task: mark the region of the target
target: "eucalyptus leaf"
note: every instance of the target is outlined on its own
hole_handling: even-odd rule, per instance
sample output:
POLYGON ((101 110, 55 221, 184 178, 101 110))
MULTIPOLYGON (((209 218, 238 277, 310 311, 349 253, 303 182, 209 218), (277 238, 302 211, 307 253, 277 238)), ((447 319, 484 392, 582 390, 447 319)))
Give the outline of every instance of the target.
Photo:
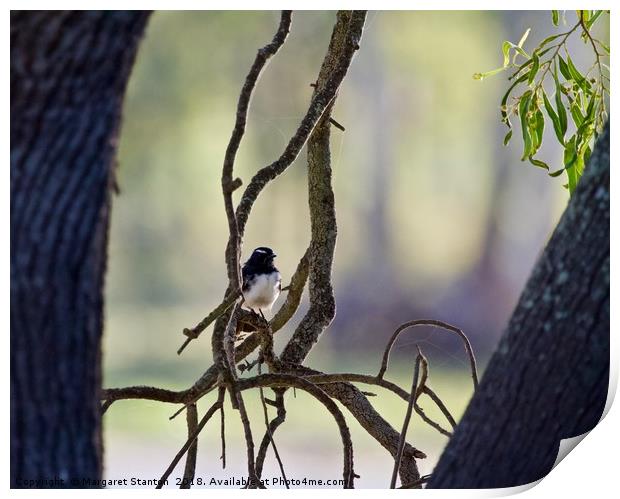
POLYGON ((510 50, 512 46, 512 43, 508 41, 504 41, 502 45, 502 50, 504 58, 503 65, 504 68, 507 67, 510 61, 510 50))
POLYGON ((568 142, 564 152, 564 166, 567 173, 568 179, 568 188, 571 195, 576 187, 578 179, 575 164, 577 160, 577 156, 575 144, 575 136, 573 136, 568 142))
POLYGON ((476 80, 482 80, 490 76, 494 75, 503 71, 507 68, 506 67, 502 67, 483 73, 475 73, 472 77, 476 80))
POLYGON ((528 157, 528 158, 531 164, 544 169, 548 171, 549 170, 549 166, 544 162, 540 160, 536 159, 535 159, 531 156, 528 157))
POLYGON ((531 85, 534 79, 535 78, 540 66, 539 59, 539 58, 535 51, 532 56, 532 66, 529 72, 528 77, 528 84, 530 84, 531 85))
MULTIPOLYGON (((568 123, 566 110, 562 101, 562 91, 560 83, 557 74, 557 62, 553 72, 553 75, 556 88, 555 99, 558 116, 562 138, 564 137, 567 130, 567 123, 568 123)), ((564 143, 563 138, 561 142, 564 143)))
POLYGON ((573 80, 573 77, 566 62, 562 57, 562 56, 558 54, 558 56, 559 68, 561 73, 567 81, 573 80))
POLYGON ((596 10, 594 14, 586 23, 587 28, 590 29, 591 27, 596 21, 604 11, 602 10, 596 10))
POLYGON ((554 130, 557 137, 560 143, 564 144, 564 132, 558 115, 555 111, 544 90, 542 90, 545 109, 548 115, 552 121, 554 130))
POLYGON ((589 81, 579 72, 571 60, 570 56, 567 56, 567 63, 569 71, 573 78, 577 83, 582 90, 587 93, 590 93, 591 89, 591 85, 589 81))
POLYGON ((528 115, 532 92, 528 89, 521 97, 519 103, 519 117, 520 117, 524 147, 523 154, 521 160, 524 160, 531 155, 532 145, 532 139, 528 119, 528 115))
POLYGON ((557 177, 561 175, 565 170, 566 169, 562 168, 554 172, 549 172, 548 176, 549 175, 551 177, 557 177))
POLYGON ((500 106, 501 111, 502 121, 506 123, 506 124, 510 129, 511 124, 507 114, 505 110, 508 98, 513 89, 519 84, 523 82, 528 78, 527 74, 522 76, 514 82, 508 89, 504 95, 501 101, 501 108, 500 106))
POLYGON ((576 126, 579 127, 583 124, 584 120, 584 117, 579 106, 577 102, 573 102, 570 107, 570 109, 571 115, 576 126))
POLYGON ((521 49, 526 40, 529 34, 530 34, 531 28, 528 28, 524 33, 519 41, 517 47, 521 49))

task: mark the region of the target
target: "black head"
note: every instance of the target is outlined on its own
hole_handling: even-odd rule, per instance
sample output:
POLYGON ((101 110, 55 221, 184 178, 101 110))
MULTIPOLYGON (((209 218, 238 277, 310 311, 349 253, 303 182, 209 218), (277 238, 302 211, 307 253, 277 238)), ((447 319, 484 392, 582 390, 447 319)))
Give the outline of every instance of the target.
POLYGON ((269 266, 273 265, 273 261, 276 255, 271 248, 265 247, 257 247, 253 252, 246 264, 252 266, 269 266))

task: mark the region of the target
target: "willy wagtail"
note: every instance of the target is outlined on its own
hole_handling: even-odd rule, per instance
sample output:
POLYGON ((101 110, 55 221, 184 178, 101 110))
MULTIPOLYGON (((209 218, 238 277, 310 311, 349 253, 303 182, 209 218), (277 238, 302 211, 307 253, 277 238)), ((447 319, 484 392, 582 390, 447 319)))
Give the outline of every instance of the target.
POLYGON ((260 247, 255 249, 242 268, 242 275, 243 281, 242 290, 244 298, 244 306, 258 314, 263 314, 263 311, 269 311, 281 292, 281 275, 274 265, 273 261, 276 255, 269 247, 260 247))

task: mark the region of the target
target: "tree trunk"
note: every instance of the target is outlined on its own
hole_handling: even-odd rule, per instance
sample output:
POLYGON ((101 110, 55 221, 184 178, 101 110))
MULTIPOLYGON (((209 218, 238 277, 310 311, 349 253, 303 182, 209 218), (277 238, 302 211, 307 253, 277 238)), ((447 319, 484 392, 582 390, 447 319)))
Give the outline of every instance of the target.
POLYGON ((555 461, 561 439, 577 436, 592 429, 600 419, 606 402, 609 372, 610 218, 609 127, 608 123, 597 143, 585 173, 552 237, 530 276, 498 348, 492 357, 479 387, 438 464, 429 483, 428 488, 488 488, 518 486, 538 480, 550 471, 555 461))
POLYGON ((101 384, 101 340, 103 321, 103 293, 111 188, 114 182, 113 164, 123 95, 139 41, 149 14, 141 12, 18 12, 11 12, 11 377, 10 400, 11 436, 11 487, 54 487, 89 486, 82 479, 98 480, 102 475, 102 452, 99 395, 101 384))

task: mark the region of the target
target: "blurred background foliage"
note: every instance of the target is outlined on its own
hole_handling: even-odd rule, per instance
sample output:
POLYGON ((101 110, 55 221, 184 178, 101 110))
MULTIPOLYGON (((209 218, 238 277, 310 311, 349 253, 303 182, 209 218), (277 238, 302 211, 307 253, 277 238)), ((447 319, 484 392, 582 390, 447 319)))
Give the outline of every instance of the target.
MULTIPOLYGON (((347 130, 332 129, 332 155, 339 233, 334 268, 337 317, 307 359, 307 364, 323 370, 377 373, 384 344, 398 324, 414 318, 434 318, 450 322, 468 333, 482 368, 496 344, 536 258, 567 204, 568 193, 542 170, 520 161, 519 143, 501 146, 505 131, 499 119, 499 101, 507 85, 502 76, 476 82, 473 73, 502 64, 501 41, 518 40, 527 27, 532 27, 531 40, 539 40, 564 28, 552 26, 549 12, 369 12, 361 48, 343 85, 333 115, 347 130)), ((278 12, 184 12, 155 12, 141 46, 126 97, 117 175, 121 194, 114 199, 107 285, 104 373, 106 386, 145 384, 174 388, 188 387, 211 363, 209 331, 178 357, 182 328, 194 325, 219 303, 226 285, 224 251, 228 235, 220 187, 221 164, 233 124, 239 91, 257 50, 273 37, 279 16, 278 12)), ((265 70, 256 90, 234 172, 247 183, 255 171, 278 157, 305 112, 333 26, 334 12, 295 12, 289 40, 265 70)), ((154 403, 129 401, 116 403, 104 417, 107 478, 131 476, 158 477, 185 440, 184 418, 167 421, 174 408, 154 403)), ((309 241, 305 150, 294 164, 261 194, 246 228, 243 261, 255 246, 273 247, 286 284, 309 241)), ((288 420, 276 435, 290 478, 338 478, 341 474, 337 432, 331 419, 303 394, 288 394, 288 420)), ((431 384, 457 416, 461 414, 471 393, 465 355, 458 341, 442 331, 411 330, 397 343, 388 377, 408 388, 416 342, 431 360, 431 384)), ((227 428, 229 451, 227 470, 220 470, 217 422, 207 425, 200 442, 198 475, 212 477, 242 476, 244 459, 238 419, 229 409, 227 428)), ((390 456, 352 420, 359 487, 387 487, 392 465, 390 456)), ((419 464, 422 472, 430 472, 446 440, 416 419, 409 429, 409 440, 430 456, 419 464)), ((399 429, 407 405, 380 391, 372 403, 399 429)), ((249 396, 255 438, 263 434, 263 423, 257 396, 249 396)), ((561 164, 561 152, 554 140, 545 141, 540 152, 551 163, 561 164)), ((276 348, 283 346, 308 306, 306 300, 290 325, 277 335, 276 348)), ((586 51, 573 47, 577 66, 589 67, 586 51)), ((597 27, 597 35, 608 43, 608 16, 597 27)), ((277 464, 268 456, 265 475, 277 474, 277 464)))

